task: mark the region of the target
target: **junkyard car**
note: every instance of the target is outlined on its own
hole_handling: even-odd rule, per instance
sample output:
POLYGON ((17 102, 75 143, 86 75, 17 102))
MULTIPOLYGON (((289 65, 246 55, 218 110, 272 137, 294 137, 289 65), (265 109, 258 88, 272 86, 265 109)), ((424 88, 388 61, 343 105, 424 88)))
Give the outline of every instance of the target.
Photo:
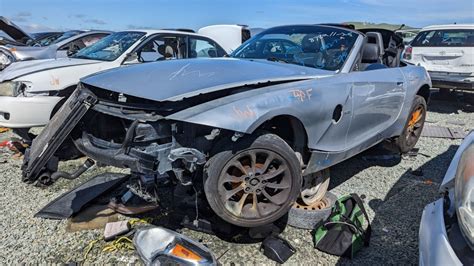
POLYGON ((407 48, 404 53, 404 60, 409 63, 414 64, 419 64, 427 69, 433 83, 433 87, 443 89, 473 90, 474 78, 474 24, 452 24, 450 25, 443 25, 431 26, 423 28, 407 48))
POLYGON ((104 38, 95 44, 79 51, 76 55, 68 58, 40 60, 16 62, 0 73, 0 126, 15 128, 17 133, 26 139, 28 138, 27 132, 30 127, 46 125, 53 114, 63 102, 62 99, 70 95, 81 78, 94 73, 123 65, 172 59, 225 56, 225 52, 221 46, 211 39, 197 34, 177 31, 155 30, 133 30, 114 33, 104 38))
POLYGON ((423 212, 419 232, 419 253, 420 265, 474 265, 474 131, 466 137, 461 145, 458 149, 446 173, 440 189, 443 197, 427 205, 423 212))
POLYGON ((83 79, 77 89, 33 143, 25 158, 23 169, 23 181, 35 182, 39 176, 46 176, 57 167, 55 152, 64 140, 69 139, 84 154, 105 164, 132 169, 133 176, 161 178, 164 174, 183 184, 200 184, 203 179, 206 198, 215 213, 228 222, 245 227, 253 227, 269 223, 285 215, 299 196, 308 204, 321 200, 327 190, 329 179, 326 169, 386 139, 392 139, 402 152, 407 152, 415 146, 424 123, 431 82, 424 68, 416 66, 393 66, 381 54, 391 45, 403 49, 402 40, 393 33, 385 41, 380 32, 365 33, 333 26, 298 25, 271 28, 255 36, 240 47, 228 58, 181 60, 138 65, 110 70, 83 79), (201 169, 204 173, 204 180, 199 174, 201 169))
POLYGON ((47 39, 42 42, 35 43, 31 46, 21 46, 8 44, 0 46, 0 65, 0 70, 5 69, 12 63, 18 61, 32 60, 54 58, 63 58, 72 55, 81 49, 90 46, 111 33, 110 31, 101 31, 97 30, 83 31, 72 30, 74 31, 67 31, 60 36, 54 39, 47 39))

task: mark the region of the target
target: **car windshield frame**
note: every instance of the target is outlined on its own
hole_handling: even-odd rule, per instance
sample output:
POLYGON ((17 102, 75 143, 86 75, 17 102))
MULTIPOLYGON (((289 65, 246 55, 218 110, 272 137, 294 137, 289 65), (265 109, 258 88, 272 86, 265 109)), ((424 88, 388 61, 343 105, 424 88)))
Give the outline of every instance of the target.
POLYGON ((90 46, 82 49, 70 58, 88 59, 92 60, 105 61, 114 61, 127 51, 131 47, 146 35, 146 32, 138 31, 125 31, 113 33, 103 38, 97 42, 90 46), (112 49, 113 47, 118 45, 123 47, 115 52, 111 52, 107 55, 102 55, 98 53, 104 52, 108 49, 112 49), (132 38, 124 47, 122 40, 126 37, 132 38), (120 39, 117 41, 116 39, 120 39), (134 35, 136 36, 129 36, 134 35))
MULTIPOLYGON (((350 59, 352 53, 356 48, 358 38, 364 35, 358 31, 341 27, 321 25, 293 25, 270 28, 258 34, 244 43, 233 52, 229 57, 240 59, 266 60, 297 65, 330 71, 341 71, 350 59), (294 53, 290 53, 285 50, 284 53, 279 53, 275 56, 269 56, 269 53, 265 54, 266 39, 277 43, 278 39, 280 35, 281 45, 289 41, 296 46, 294 53), (317 40, 318 44, 311 45, 317 40), (307 50, 314 51, 310 53, 307 50)), ((270 50, 271 54, 273 50, 274 46, 270 50)))

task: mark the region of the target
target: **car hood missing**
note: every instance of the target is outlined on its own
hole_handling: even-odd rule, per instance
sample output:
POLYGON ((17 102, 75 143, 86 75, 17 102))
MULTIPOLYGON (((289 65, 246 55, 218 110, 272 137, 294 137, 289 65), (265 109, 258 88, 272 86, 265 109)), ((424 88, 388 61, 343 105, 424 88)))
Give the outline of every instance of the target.
POLYGON ((148 63, 113 69, 81 79, 84 84, 141 98, 157 101, 177 101, 200 94, 248 85, 264 84, 270 82, 280 82, 310 79, 334 74, 334 72, 322 70, 301 66, 264 60, 242 60, 230 58, 214 58, 210 59, 198 59, 172 60, 164 62, 148 63))

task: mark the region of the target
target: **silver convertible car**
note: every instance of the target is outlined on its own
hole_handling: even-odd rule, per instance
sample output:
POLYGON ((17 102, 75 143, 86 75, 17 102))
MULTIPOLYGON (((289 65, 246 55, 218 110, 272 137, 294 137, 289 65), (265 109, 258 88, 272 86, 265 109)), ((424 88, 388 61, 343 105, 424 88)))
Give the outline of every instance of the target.
POLYGON ((392 32, 374 29, 365 33, 336 26, 310 25, 296 25, 271 28, 253 37, 233 52, 229 58, 179 60, 130 66, 105 71, 82 79, 77 89, 34 142, 26 154, 23 169, 23 181, 34 182, 56 176, 58 151, 67 143, 72 143, 80 152, 101 163, 130 169, 135 181, 168 178, 183 184, 201 186, 212 210, 225 221, 242 227, 254 227, 270 223, 285 215, 296 200, 311 204, 321 199, 327 190, 329 181, 328 168, 388 139, 403 152, 411 151, 419 138, 425 119, 431 81, 424 67, 400 65, 399 54, 403 47, 402 40, 392 32))

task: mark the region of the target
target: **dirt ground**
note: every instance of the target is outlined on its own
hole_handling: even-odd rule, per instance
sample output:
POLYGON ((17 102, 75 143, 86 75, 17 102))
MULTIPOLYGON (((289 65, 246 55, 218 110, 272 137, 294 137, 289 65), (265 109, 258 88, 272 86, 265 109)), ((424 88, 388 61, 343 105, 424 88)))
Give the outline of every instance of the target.
MULTIPOLYGON (((364 194, 373 230, 370 247, 364 248, 352 261, 323 253, 313 248, 311 231, 298 229, 287 226, 281 236, 289 241, 298 250, 287 263, 331 265, 338 264, 378 265, 383 264, 418 264, 418 229, 423 207, 439 197, 438 189, 447 168, 461 140, 430 138, 422 137, 417 145, 419 152, 415 157, 394 158, 386 160, 369 160, 366 152, 331 168, 331 179, 330 190, 338 196, 350 193, 364 194), (421 170, 422 175, 414 175, 413 170, 421 170)), ((102 238, 103 229, 69 232, 67 228, 67 221, 46 220, 32 217, 36 212, 58 196, 99 173, 110 171, 124 171, 109 167, 95 168, 74 181, 61 180, 47 188, 38 188, 21 182, 21 158, 14 156, 7 148, 0 148, 0 210, 0 238, 2 242, 0 252, 0 261, 5 264, 20 263, 60 263, 75 262, 127 264, 141 262, 134 251, 121 250, 113 252, 103 252, 104 242, 98 240, 85 259, 86 248, 91 241, 102 238)), ((232 243, 215 236, 182 228, 182 233, 207 245, 222 264, 274 264, 259 251, 260 243, 232 243)), ((430 103, 427 124, 458 128, 467 131, 474 129, 474 108, 472 103, 466 102, 462 95, 453 95, 444 99, 436 95, 435 100, 430 103)), ((82 163, 84 159, 62 162, 59 168, 70 171, 82 163)), ((13 137, 11 132, 0 133, 0 143, 13 137)), ((120 215, 119 219, 129 219, 120 215)))

